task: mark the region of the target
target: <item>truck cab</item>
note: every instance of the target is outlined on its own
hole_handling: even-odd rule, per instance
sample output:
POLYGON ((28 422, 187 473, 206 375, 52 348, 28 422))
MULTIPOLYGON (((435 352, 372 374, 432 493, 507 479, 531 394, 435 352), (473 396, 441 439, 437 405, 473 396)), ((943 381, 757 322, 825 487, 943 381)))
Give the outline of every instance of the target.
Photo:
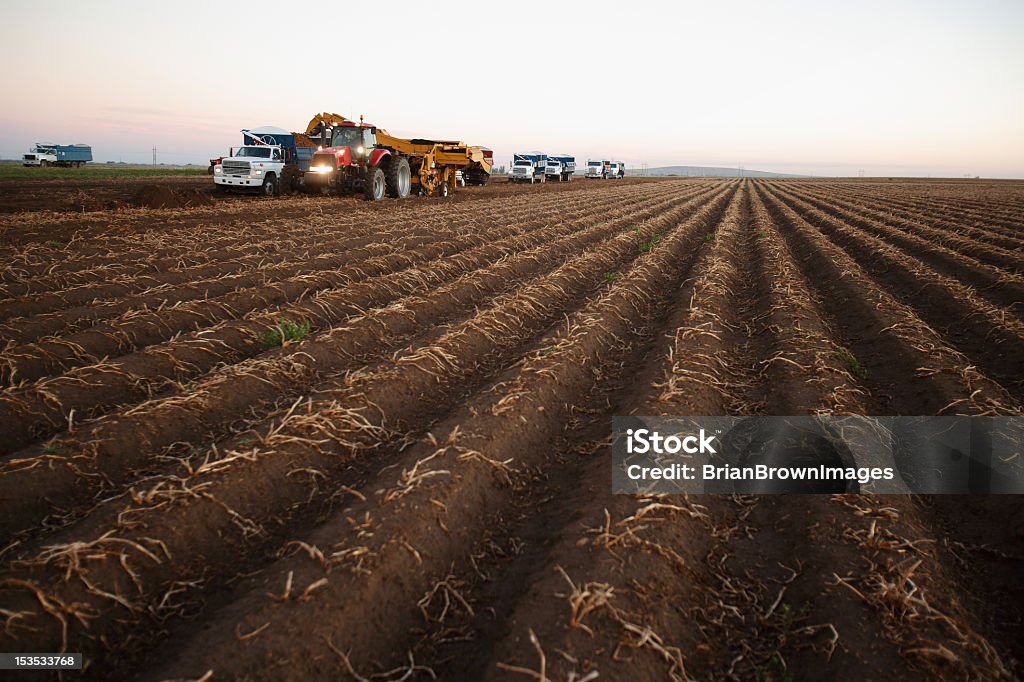
POLYGON ((509 178, 509 182, 527 182, 534 183, 536 179, 535 174, 535 167, 532 162, 525 160, 514 161, 510 169, 509 178))
POLYGON ((610 162, 603 159, 590 159, 588 161, 585 176, 588 179, 603 179, 607 177, 607 169, 610 162))
POLYGON ((23 166, 33 166, 46 167, 50 165, 56 165, 57 160, 56 151, 51 148, 36 146, 23 156, 23 166))
POLYGON ((607 174, 608 179, 623 179, 625 175, 625 164, 620 162, 611 162, 608 167, 607 174))

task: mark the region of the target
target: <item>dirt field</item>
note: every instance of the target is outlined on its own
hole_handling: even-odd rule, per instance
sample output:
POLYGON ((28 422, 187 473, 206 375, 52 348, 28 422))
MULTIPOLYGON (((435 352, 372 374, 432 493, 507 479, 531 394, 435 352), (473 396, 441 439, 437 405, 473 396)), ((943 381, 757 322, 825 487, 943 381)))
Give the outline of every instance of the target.
POLYGON ((452 200, 366 201, 326 197, 206 199, 207 179, 163 182, 151 192, 200 197, 167 209, 133 205, 144 184, 117 182, 61 189, 86 198, 56 199, 40 182, 0 195, 0 430, 0 651, 81 651, 89 662, 85 679, 137 679, 618 680, 1014 679, 1024 675, 1024 504, 1019 497, 873 497, 865 495, 636 497, 611 495, 609 440, 612 414, 1020 414, 1024 396, 1024 182, 753 181, 692 178, 462 189, 452 200))

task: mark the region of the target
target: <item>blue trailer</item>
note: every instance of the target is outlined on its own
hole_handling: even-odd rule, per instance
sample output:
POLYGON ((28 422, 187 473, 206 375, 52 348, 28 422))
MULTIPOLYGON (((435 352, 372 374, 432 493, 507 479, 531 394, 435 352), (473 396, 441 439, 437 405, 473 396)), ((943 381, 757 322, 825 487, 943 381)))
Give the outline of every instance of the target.
POLYGON ((83 144, 63 145, 40 143, 36 143, 33 149, 23 156, 23 165, 43 167, 51 166, 78 167, 93 160, 91 146, 83 144))

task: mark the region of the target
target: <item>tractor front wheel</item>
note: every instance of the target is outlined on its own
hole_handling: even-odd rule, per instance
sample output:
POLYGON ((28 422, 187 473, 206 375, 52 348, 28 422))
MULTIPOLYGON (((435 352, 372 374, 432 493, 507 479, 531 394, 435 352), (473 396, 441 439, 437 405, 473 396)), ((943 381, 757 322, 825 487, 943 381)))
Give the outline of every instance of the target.
POLYGON ((446 198, 451 195, 451 191, 448 182, 443 182, 438 186, 437 194, 439 197, 446 198))

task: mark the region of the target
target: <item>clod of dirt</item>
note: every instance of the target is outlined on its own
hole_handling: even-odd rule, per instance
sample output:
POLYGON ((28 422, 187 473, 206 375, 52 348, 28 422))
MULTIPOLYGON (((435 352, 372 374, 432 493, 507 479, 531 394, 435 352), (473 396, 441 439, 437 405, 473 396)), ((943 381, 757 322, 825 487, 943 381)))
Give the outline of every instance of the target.
POLYGON ((138 190, 130 201, 131 205, 138 207, 159 208, 181 208, 210 205, 213 203, 213 198, 207 193, 197 189, 176 190, 165 186, 153 185, 145 185, 138 190))

